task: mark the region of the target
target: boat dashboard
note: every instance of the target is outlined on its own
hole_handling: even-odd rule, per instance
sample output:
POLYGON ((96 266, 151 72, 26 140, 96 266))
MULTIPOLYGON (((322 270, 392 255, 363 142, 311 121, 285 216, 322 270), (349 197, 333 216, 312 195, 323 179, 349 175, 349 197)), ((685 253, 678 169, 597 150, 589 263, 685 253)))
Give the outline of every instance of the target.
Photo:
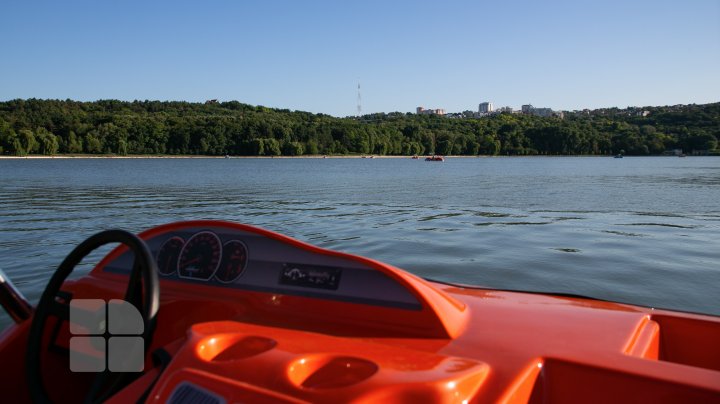
MULTIPOLYGON (((362 263, 343 257, 326 255, 259 234, 239 229, 214 226, 196 226, 168 231, 145 240, 156 260, 161 282, 180 282, 188 285, 198 284, 241 291, 251 291, 316 298, 325 300, 349 302, 408 310, 420 310, 422 306, 417 298, 407 289, 384 273, 362 263)), ((132 252, 126 252, 104 265, 103 272, 130 274, 133 262, 132 252)))
MULTIPOLYGON (((139 235, 148 246, 156 262, 160 283, 161 299, 171 291, 177 299, 196 300, 201 289, 210 294, 215 303, 233 309, 243 305, 251 306, 255 318, 290 318, 308 328, 310 324, 334 324, 342 328, 344 324, 353 329, 375 330, 384 334, 409 336, 446 338, 463 327, 463 304, 430 286, 423 280, 389 265, 363 257, 320 248, 267 230, 236 223, 216 221, 190 221, 170 224, 153 228, 139 235)), ((130 274, 134 260, 134 254, 123 245, 112 252, 94 269, 92 274, 101 277, 130 274)))

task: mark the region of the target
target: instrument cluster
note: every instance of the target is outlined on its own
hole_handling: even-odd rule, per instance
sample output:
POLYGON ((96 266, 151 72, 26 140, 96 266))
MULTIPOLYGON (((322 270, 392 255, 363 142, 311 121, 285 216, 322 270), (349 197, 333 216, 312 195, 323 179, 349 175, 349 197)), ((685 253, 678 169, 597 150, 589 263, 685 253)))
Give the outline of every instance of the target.
POLYGON ((223 283, 231 283, 240 277, 247 267, 248 257, 248 248, 242 241, 235 239, 223 242, 218 235, 211 231, 204 230, 194 233, 186 240, 179 236, 174 236, 165 241, 160 247, 157 253, 156 258, 160 275, 169 276, 176 274, 179 278, 192 280, 207 281, 214 279, 223 283))

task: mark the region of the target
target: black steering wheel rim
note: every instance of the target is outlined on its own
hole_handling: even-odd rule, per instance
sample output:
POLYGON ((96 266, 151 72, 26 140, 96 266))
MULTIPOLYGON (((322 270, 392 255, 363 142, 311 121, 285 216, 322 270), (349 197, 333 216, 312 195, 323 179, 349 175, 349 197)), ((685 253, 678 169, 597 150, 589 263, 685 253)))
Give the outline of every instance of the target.
MULTIPOLYGON (((144 328, 142 336, 144 341, 146 355, 154 333, 157 313, 159 308, 159 284, 157 272, 157 265, 147 244, 137 236, 124 230, 108 230, 96 234, 90 237, 77 246, 61 263, 49 281, 35 309, 29 331, 26 355, 26 375, 31 397, 34 402, 50 402, 41 375, 41 360, 42 341, 46 321, 51 312, 51 308, 62 285, 78 264, 91 252, 101 246, 111 243, 120 243, 128 247, 134 254, 134 263, 126 296, 126 300, 137 300, 140 296, 132 296, 137 289, 136 284, 141 278, 143 283, 142 303, 138 308, 143 319, 144 328)), ((93 397, 87 397, 87 401, 93 397)))

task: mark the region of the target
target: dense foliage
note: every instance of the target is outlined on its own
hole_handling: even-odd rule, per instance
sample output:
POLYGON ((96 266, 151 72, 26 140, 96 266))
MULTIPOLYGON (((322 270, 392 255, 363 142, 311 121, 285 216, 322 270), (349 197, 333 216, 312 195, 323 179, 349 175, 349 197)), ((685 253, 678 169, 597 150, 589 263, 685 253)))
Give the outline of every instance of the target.
POLYGON ((239 155, 368 154, 385 155, 441 154, 446 155, 616 154, 621 152, 633 155, 660 154, 670 149, 681 149, 686 152, 717 149, 720 134, 720 103, 712 104, 601 110, 567 113, 564 119, 505 113, 477 119, 395 113, 366 115, 361 117, 337 118, 326 115, 253 106, 234 101, 201 103, 144 101, 125 102, 114 100, 87 102, 30 99, 0 102, 0 155, 12 155, 73 153, 102 154, 239 155))

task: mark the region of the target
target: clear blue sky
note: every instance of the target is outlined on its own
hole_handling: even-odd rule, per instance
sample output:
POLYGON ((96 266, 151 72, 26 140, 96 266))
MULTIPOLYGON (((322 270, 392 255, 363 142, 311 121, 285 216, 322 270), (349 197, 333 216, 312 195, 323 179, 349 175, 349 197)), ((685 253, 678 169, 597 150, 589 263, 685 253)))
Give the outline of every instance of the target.
POLYGON ((482 100, 518 108, 525 103, 562 110, 593 108, 720 102, 720 0, 655 1, 500 1, 353 1, 248 1, 3 1, 0 5, 0 37, 3 43, 0 61, 0 100, 19 98, 155 100, 184 100, 196 102, 214 99, 344 116, 356 114, 357 84, 361 83, 363 113, 415 110, 418 105, 450 111, 476 110, 482 100))

